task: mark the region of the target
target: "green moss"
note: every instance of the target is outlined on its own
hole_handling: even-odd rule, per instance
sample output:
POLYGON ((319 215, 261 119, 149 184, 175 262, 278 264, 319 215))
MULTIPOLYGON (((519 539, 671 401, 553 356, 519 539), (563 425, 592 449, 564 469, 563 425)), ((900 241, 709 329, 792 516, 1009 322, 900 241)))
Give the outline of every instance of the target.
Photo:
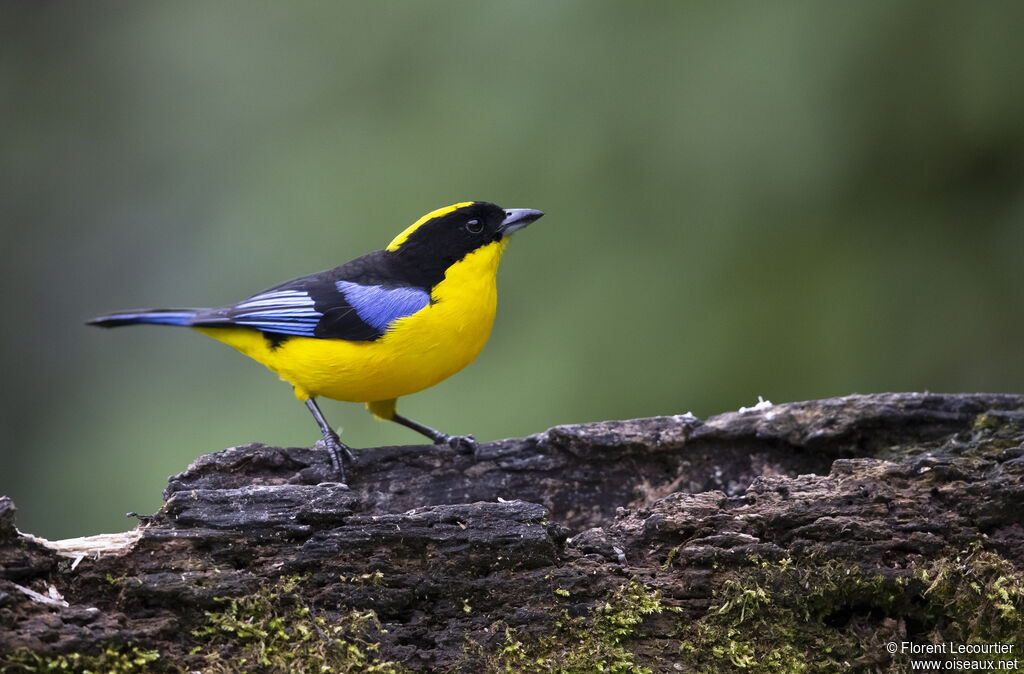
POLYGON ((990 430, 996 429, 1003 425, 1003 420, 998 416, 988 413, 981 413, 976 416, 974 421, 973 428, 975 431, 990 430))
POLYGON ((660 568, 663 570, 666 570, 670 568, 673 562, 681 547, 681 544, 670 549, 665 559, 660 568))
POLYGON ((860 642, 864 635, 857 631, 855 617, 892 606, 898 581, 861 573, 857 567, 829 564, 811 569, 794 569, 788 559, 786 564, 756 564, 755 568, 742 570, 725 580, 717 594, 718 601, 698 622, 680 625, 682 640, 679 654, 683 662, 695 671, 717 671, 726 665, 754 672, 844 671, 869 645, 860 642))
POLYGON ((347 582, 358 585, 366 585, 374 587, 379 587, 383 585, 384 575, 380 570, 375 570, 374 572, 361 574, 357 576, 353 576, 347 577, 340 574, 339 579, 343 582, 347 582))
POLYGON ((601 672, 616 674, 643 674, 652 671, 638 664, 636 654, 630 649, 637 629, 649 615, 665 610, 660 593, 634 580, 620 587, 592 611, 587 618, 571 618, 563 611, 554 634, 541 639, 535 644, 527 645, 517 638, 516 629, 506 628, 505 641, 500 652, 489 663, 487 669, 492 672, 549 672, 567 674, 601 672))
POLYGON ((191 654, 204 656, 204 672, 223 673, 240 671, 265 672, 293 671, 390 673, 404 672, 405 668, 394 662, 380 660, 378 652, 380 645, 370 638, 370 633, 384 633, 373 611, 354 611, 335 621, 315 615, 298 601, 293 593, 302 578, 288 578, 271 588, 265 588, 256 594, 237 598, 222 599, 224 610, 207 613, 207 625, 192 631, 197 643, 191 654))
POLYGON ((100 653, 93 655, 85 655, 76 653, 48 656, 42 656, 24 648, 0 660, 0 674, 14 674, 44 672, 77 673, 82 674, 120 674, 150 671, 152 663, 159 659, 158 651, 141 649, 131 645, 110 645, 106 646, 100 653))
POLYGON ((909 641, 918 645, 952 641, 960 643, 1016 643, 1024 632, 1024 577, 1002 558, 977 546, 954 559, 943 559, 924 569, 882 574, 860 569, 856 565, 833 562, 810 568, 795 568, 791 562, 761 565, 732 572, 716 594, 716 603, 697 621, 680 624, 681 645, 678 658, 685 671, 714 672, 728 667, 753 672, 831 672, 873 667, 881 671, 904 671, 904 656, 890 657, 885 647, 889 641, 909 641))
POLYGON ((114 586, 131 584, 139 586, 143 585, 143 580, 136 576, 122 575, 115 577, 108 573, 106 573, 105 578, 107 583, 114 586))
POLYGON ((922 596, 927 599, 928 617, 935 635, 949 641, 983 643, 1015 643, 1024 635, 1024 574, 1018 573, 1009 562, 993 552, 984 550, 980 544, 974 544, 954 559, 916 571, 916 578, 927 585, 922 596))
MULTIPOLYGON (((297 590, 308 575, 287 576, 250 596, 217 599, 223 609, 206 613, 206 624, 192 631, 193 647, 189 653, 196 658, 186 666, 159 658, 159 653, 130 646, 109 646, 97 655, 69 654, 45 657, 24 649, 0 660, 0 674, 15 674, 35 672, 112 673, 163 671, 199 671, 210 674, 234 672, 321 672, 402 673, 407 669, 396 663, 379 658, 379 645, 371 636, 384 633, 373 611, 353 611, 333 621, 315 614, 299 600, 297 590)), ((111 578, 110 583, 131 582, 135 579, 111 578)), ((373 583, 376 579, 369 577, 356 581, 373 583)))
POLYGON ((1019 419, 995 412, 981 413, 975 417, 973 428, 974 437, 972 438, 971 447, 962 454, 966 457, 990 458, 1002 450, 1019 445, 1021 435, 1024 430, 1021 426, 1019 419))

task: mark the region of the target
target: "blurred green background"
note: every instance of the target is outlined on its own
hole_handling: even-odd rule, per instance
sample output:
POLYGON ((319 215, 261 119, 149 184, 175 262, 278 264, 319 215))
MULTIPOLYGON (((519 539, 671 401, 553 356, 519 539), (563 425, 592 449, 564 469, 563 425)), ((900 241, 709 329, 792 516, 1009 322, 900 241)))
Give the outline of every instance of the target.
MULTIPOLYGON (((400 404, 407 415, 445 430, 489 440, 541 431, 555 424, 687 412, 706 416, 768 398, 776 402, 885 390, 1020 391, 1024 388, 1024 39, 1024 2, 536 2, 507 3, 7 2, 0 10, 0 190, 4 323, 0 341, 4 378, 0 423, 0 492, 16 499, 21 529, 52 538, 128 529, 125 511, 155 511, 166 479, 203 453, 250 441, 307 446, 320 435, 307 411, 275 376, 226 347, 187 330, 144 327, 105 332, 82 324, 97 313, 136 307, 218 305, 379 248, 420 214, 455 201, 477 199, 547 211, 544 219, 515 237, 503 260, 495 331, 481 357, 461 374, 400 404)), ((354 447, 419 442, 409 430, 373 420, 359 405, 324 401, 324 412, 354 447)))

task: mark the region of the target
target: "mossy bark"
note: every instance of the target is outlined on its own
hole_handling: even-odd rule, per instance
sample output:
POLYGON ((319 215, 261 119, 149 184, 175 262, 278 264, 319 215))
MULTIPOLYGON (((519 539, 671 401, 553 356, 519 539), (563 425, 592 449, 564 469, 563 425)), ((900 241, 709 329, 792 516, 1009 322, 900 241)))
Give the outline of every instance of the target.
POLYGON ((962 656, 1011 660, 1024 645, 1024 395, 883 394, 784 404, 698 420, 680 416, 558 427, 534 436, 485 444, 474 457, 438 447, 387 447, 363 450, 349 472, 350 488, 326 481, 326 456, 317 451, 249 445, 202 457, 169 484, 162 509, 98 557, 87 540, 55 545, 16 532, 13 503, 0 498, 0 668, 37 672, 43 667, 121 671, 629 671, 908 671, 908 655, 888 652, 889 643, 1013 644, 1010 654, 962 656))

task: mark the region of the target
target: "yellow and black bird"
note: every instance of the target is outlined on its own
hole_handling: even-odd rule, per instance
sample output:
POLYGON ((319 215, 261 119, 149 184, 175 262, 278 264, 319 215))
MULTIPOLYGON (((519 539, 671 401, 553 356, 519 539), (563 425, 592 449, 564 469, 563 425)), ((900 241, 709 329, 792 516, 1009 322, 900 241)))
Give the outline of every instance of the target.
POLYGON ((385 249, 373 252, 330 270, 291 280, 229 306, 209 308, 133 310, 94 317, 88 324, 106 327, 148 323, 191 327, 238 350, 269 368, 293 386, 296 397, 305 403, 318 423, 334 471, 344 481, 343 457, 353 458, 351 452, 325 420, 315 400, 319 396, 350 402, 364 402, 375 416, 402 424, 430 438, 435 443, 470 449, 476 445, 471 436, 450 436, 396 413, 396 398, 426 389, 461 370, 479 354, 489 336, 496 310, 496 271, 510 234, 543 216, 535 209, 505 209, 488 202, 461 202, 428 213, 396 236, 385 249))

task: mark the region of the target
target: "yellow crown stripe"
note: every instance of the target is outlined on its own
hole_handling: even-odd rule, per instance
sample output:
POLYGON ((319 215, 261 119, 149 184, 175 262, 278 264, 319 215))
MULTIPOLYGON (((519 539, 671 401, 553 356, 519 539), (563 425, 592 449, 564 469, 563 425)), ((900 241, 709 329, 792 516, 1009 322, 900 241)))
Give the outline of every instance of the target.
POLYGON ((385 249, 389 251, 395 251, 407 240, 409 236, 421 226, 432 219, 446 215, 458 209, 473 203, 474 202, 461 202, 435 210, 423 216, 396 236, 385 249))

